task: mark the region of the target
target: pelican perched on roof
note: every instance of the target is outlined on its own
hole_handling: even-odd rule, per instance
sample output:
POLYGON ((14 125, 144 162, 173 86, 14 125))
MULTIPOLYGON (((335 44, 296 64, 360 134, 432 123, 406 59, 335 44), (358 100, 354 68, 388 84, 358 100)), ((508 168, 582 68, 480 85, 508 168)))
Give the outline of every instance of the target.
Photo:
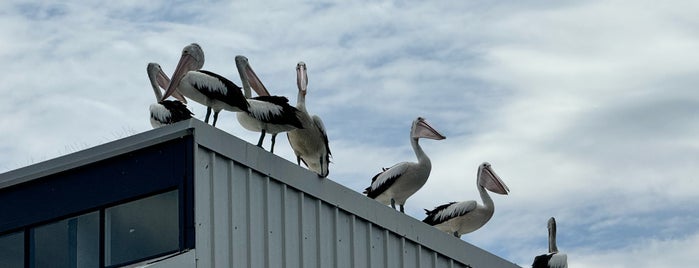
POLYGON ((189 98, 208 107, 205 119, 207 124, 213 109, 214 117, 212 125, 216 124, 219 112, 223 109, 235 112, 246 112, 249 110, 247 100, 243 95, 240 88, 232 82, 222 76, 212 72, 200 69, 204 66, 204 53, 200 46, 196 43, 192 43, 184 48, 179 62, 173 75, 164 97, 165 98, 177 91, 189 98))
MULTIPOLYGON (((160 87, 165 88, 169 85, 170 81, 166 74, 162 70, 159 64, 155 63, 149 63, 147 66, 147 73, 156 98, 157 103, 150 104, 150 121, 153 128, 157 128, 169 124, 189 119, 193 116, 191 112, 180 100, 162 100, 162 94, 160 87)), ((183 99, 181 95, 177 94, 174 96, 183 99)))
POLYGON ((493 170, 490 164, 486 162, 479 166, 477 177, 477 186, 484 205, 479 204, 474 200, 459 202, 453 202, 439 206, 432 210, 426 210, 427 217, 422 221, 441 230, 459 237, 464 234, 472 232, 480 228, 490 220, 494 213, 494 204, 486 189, 495 193, 506 195, 510 191, 497 174, 493 170))
POLYGON ((400 211, 404 213, 404 205, 407 199, 421 188, 426 182, 429 176, 431 169, 431 162, 418 143, 419 138, 427 138, 437 140, 441 140, 447 138, 428 124, 424 118, 419 117, 413 121, 410 133, 410 141, 419 162, 402 162, 382 171, 374 176, 370 187, 366 188, 364 192, 370 198, 372 198, 395 209, 397 203, 400 207, 400 211))
POLYGON ((296 107, 300 112, 299 117, 304 129, 295 129, 286 133, 290 144, 297 158, 298 165, 302 162, 311 170, 315 172, 321 177, 327 177, 329 172, 328 168, 331 152, 328 144, 328 140, 324 125, 320 117, 316 115, 311 116, 307 111, 305 103, 308 82, 306 64, 303 62, 299 62, 296 67, 297 73, 297 78, 298 94, 296 107))
POLYGON ((266 133, 272 134, 272 144, 269 152, 273 152, 277 134, 299 128, 304 128, 299 118, 301 113, 294 107, 288 104, 288 98, 281 96, 271 96, 253 70, 250 66, 247 58, 243 56, 236 56, 235 61, 243 85, 244 95, 248 100, 249 106, 249 111, 245 113, 237 113, 238 122, 245 128, 251 131, 261 132, 257 146, 261 147, 266 133), (251 88, 260 96, 251 98, 251 88))
POLYGON ((532 268, 567 268, 567 255, 558 251, 556 244, 556 222, 554 217, 551 217, 548 221, 548 233, 549 253, 537 256, 536 256, 532 265, 532 268))

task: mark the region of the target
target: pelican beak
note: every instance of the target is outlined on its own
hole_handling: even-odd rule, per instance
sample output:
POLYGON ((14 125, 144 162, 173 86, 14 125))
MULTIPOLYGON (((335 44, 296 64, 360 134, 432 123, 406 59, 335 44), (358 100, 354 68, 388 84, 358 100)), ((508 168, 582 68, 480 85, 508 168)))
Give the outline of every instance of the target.
POLYGON ((247 58, 243 56, 236 56, 236 63, 243 85, 245 86, 246 81, 255 92, 260 96, 268 96, 270 95, 268 91, 254 71, 251 67, 249 63, 247 58))
POLYGON ((299 91, 301 91, 305 96, 306 92, 308 83, 307 72, 306 66, 304 62, 299 62, 296 67, 297 73, 297 84, 299 91))
MULTIPOLYGON (((182 55, 174 72, 171 83, 169 83, 166 91, 161 101, 164 100, 171 95, 175 95, 176 89, 184 76, 190 71, 197 69, 196 65, 196 59, 191 55, 185 51, 183 51, 182 55)), ((178 91, 177 94, 181 96, 178 91)))
POLYGON ((418 117, 414 122, 412 131, 411 136, 413 138, 427 138, 431 139, 438 140, 446 139, 446 137, 440 133, 435 129, 422 117, 418 117))
POLYGON ((486 189, 492 192, 504 195, 508 195, 509 189, 497 174, 496 174, 488 163, 483 163, 479 168, 478 183, 486 189))
MULTIPOLYGON (((156 78, 156 80, 158 84, 161 88, 165 90, 168 88, 171 81, 170 80, 166 73, 158 66, 158 72, 156 78)), ((180 91, 175 90, 171 95, 178 100, 183 103, 187 103, 187 102, 183 95, 178 92, 180 91)))

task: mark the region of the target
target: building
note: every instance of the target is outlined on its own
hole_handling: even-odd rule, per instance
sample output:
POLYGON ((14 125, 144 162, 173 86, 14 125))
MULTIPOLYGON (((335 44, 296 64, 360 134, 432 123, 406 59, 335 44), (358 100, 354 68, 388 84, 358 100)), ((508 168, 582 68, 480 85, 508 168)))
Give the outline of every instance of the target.
POLYGON ((329 179, 320 179, 313 173, 286 160, 197 120, 188 120, 5 173, 0 175, 0 267, 111 267, 134 266, 157 267, 465 267, 481 268, 492 267, 506 268, 518 266, 372 200, 329 179))

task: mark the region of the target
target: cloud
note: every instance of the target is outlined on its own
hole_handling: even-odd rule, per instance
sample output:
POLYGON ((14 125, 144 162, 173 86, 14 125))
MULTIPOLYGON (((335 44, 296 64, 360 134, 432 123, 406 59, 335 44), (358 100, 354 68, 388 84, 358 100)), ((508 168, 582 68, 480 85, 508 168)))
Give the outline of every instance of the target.
MULTIPOLYGON (((321 116, 329 132, 333 159, 329 177, 358 192, 369 185, 371 177, 381 169, 402 161, 416 161, 407 139, 411 120, 421 115, 448 138, 443 141, 424 140, 420 143, 433 162, 432 176, 423 189, 407 201, 407 214, 422 220, 423 210, 448 201, 478 199, 475 183, 476 167, 488 160, 512 191, 508 196, 493 195, 497 213, 480 231, 463 236, 465 240, 525 266, 546 250, 545 220, 554 215, 559 221, 560 248, 568 253, 572 267, 657 267, 648 257, 664 248, 672 249, 665 266, 680 266, 691 259, 697 238, 696 211, 698 143, 696 77, 699 61, 693 55, 699 41, 696 4, 637 1, 498 2, 474 1, 460 3, 382 2, 267 3, 249 2, 169 3, 157 2, 96 3, 24 1, 2 3, 0 38, 11 41, 0 43, 0 60, 12 64, 0 74, 0 126, 0 172, 9 170, 150 129, 146 108, 154 100, 144 69, 148 62, 159 62, 167 73, 173 72, 183 46, 197 41, 207 54, 205 68, 239 81, 233 62, 235 55, 245 54, 272 93, 289 96, 294 104, 296 93, 294 67, 301 59, 309 65, 308 110, 321 116)), ((218 127, 254 144, 259 135, 240 128, 233 114, 222 112, 218 127)), ((295 158, 282 134, 278 138, 275 153, 293 162, 295 158)), ((206 110, 194 102, 189 106, 202 121, 206 110)))

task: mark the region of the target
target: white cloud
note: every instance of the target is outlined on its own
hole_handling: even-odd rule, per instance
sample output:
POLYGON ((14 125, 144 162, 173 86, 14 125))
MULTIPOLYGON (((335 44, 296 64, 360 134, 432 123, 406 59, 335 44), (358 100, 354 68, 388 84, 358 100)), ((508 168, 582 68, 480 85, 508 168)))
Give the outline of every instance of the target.
MULTIPOLYGON (((697 243, 697 228, 685 222, 696 221, 697 172, 699 127, 695 124, 699 98, 695 91, 699 58, 693 56, 699 40, 696 4, 641 1, 498 2, 431 3, 425 2, 329 2, 318 4, 238 2, 184 3, 139 2, 98 4, 27 2, 2 4, 0 39, 0 60, 9 64, 0 74, 0 126, 0 172, 150 129, 146 109, 154 99, 144 70, 147 62, 158 62, 171 74, 184 45, 198 41, 207 53, 205 68, 239 81, 233 62, 234 55, 245 54, 272 93, 286 95, 295 103, 295 63, 303 59, 309 66, 309 111, 321 115, 328 129, 334 155, 330 178, 360 192, 377 171, 400 161, 415 161, 407 137, 411 120, 423 115, 448 139, 420 142, 432 160, 433 172, 426 186, 405 204, 409 214, 422 220, 422 210, 444 202, 476 198, 475 179, 477 164, 488 160, 512 191, 509 196, 494 196, 497 212, 489 224, 464 239, 524 266, 545 250, 545 222, 551 215, 559 218, 561 249, 568 252, 571 267, 657 267, 653 253, 669 247, 669 257, 657 257, 676 267, 691 259, 697 243)), ((255 144, 259 135, 242 129, 232 114, 222 113, 218 127, 255 144)), ((283 134, 278 137, 276 154, 295 162, 283 134)), ((189 106, 202 121, 206 109, 195 103, 189 106)))

